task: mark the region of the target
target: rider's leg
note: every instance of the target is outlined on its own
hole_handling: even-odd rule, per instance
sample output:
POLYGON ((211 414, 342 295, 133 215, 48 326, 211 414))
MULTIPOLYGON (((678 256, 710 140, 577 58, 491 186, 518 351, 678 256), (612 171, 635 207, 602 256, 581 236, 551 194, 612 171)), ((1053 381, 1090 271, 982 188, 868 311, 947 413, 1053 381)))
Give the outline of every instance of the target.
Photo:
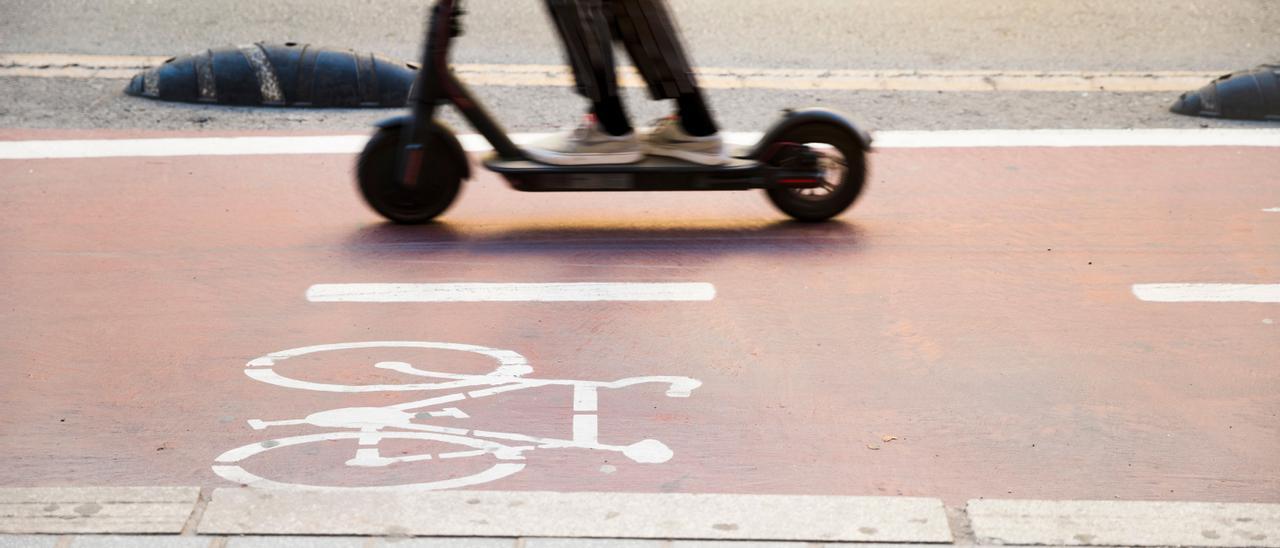
POLYGON ((619 95, 614 64, 613 42, 604 0, 547 0, 548 9, 563 41, 577 84, 577 91, 592 102, 591 115, 578 129, 525 146, 525 150, 534 159, 545 163, 565 165, 633 163, 643 158, 639 142, 629 121, 619 95))
POLYGON ((711 165, 721 164, 729 160, 725 147, 696 82, 673 20, 663 0, 547 0, 548 8, 565 44, 580 94, 592 101, 594 118, 569 134, 558 135, 525 147, 530 156, 547 164, 602 164, 630 163, 641 159, 642 155, 620 99, 614 66, 612 41, 615 37, 624 44, 647 83, 654 99, 675 99, 679 109, 676 117, 660 122, 645 138, 645 152, 711 165))
POLYGON ((602 0, 547 0, 548 7, 565 46, 575 77, 578 93, 593 102, 592 111, 613 135, 627 134, 631 128, 618 94, 612 38, 608 24, 608 17, 602 0))
POLYGON ((608 7, 615 38, 622 42, 647 84, 654 100, 676 99, 680 115, 688 133, 696 135, 708 135, 716 132, 716 127, 699 89, 677 28, 664 0, 609 0, 608 7))
POLYGON ((646 81, 651 95, 655 100, 674 99, 678 109, 675 118, 659 123, 646 138, 646 151, 652 154, 670 156, 706 164, 719 164, 728 160, 722 139, 697 83, 674 21, 664 0, 609 0, 607 6, 615 37, 624 44, 639 71, 646 81))

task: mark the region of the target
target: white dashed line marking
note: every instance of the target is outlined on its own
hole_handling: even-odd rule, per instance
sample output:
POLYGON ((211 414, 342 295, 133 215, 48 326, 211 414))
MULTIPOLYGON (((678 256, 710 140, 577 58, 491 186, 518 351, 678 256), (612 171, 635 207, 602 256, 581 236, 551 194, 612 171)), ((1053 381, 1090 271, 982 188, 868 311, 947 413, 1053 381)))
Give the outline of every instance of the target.
POLYGON ((409 303, 414 302, 589 302, 612 301, 710 301, 716 297, 716 289, 711 283, 352 283, 348 284, 319 284, 311 286, 307 292, 307 300, 314 302, 409 303))
POLYGON ((1211 283, 1167 283, 1165 284, 1134 284, 1133 289, 1134 295, 1141 300, 1149 302, 1235 302, 1280 303, 1280 284, 1233 284, 1211 283))

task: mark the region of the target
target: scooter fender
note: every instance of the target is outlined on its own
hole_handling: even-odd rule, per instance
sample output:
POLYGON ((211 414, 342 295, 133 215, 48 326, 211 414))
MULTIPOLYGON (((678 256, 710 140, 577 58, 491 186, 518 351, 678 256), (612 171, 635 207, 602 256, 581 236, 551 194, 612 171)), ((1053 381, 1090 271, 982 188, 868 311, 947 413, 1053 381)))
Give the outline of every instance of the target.
POLYGON ((840 113, 828 109, 818 108, 808 108, 804 109, 789 109, 784 112, 784 117, 770 128, 748 154, 748 158, 757 158, 764 153, 767 147, 778 140, 778 136, 795 127, 812 124, 818 124, 830 126, 845 132, 860 144, 864 152, 872 151, 872 139, 869 133, 859 128, 840 113))
MULTIPOLYGON (((470 162, 464 149, 454 133, 447 128, 442 122, 436 121, 432 129, 442 137, 452 153, 459 159, 463 167, 463 180, 469 180, 472 176, 470 162)), ((400 115, 380 120, 373 125, 380 129, 387 129, 409 125, 413 120, 413 115, 400 115)))
POLYGON ((398 126, 408 125, 412 119, 412 115, 400 115, 380 120, 374 123, 375 127, 382 129, 386 129, 398 126))

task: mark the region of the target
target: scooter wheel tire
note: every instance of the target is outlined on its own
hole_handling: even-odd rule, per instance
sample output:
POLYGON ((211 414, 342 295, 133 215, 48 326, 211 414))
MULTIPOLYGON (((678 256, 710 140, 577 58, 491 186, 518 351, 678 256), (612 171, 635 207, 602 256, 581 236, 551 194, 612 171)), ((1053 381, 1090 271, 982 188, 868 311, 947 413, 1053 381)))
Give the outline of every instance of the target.
POLYGON ((826 179, 821 188, 805 189, 783 188, 767 190, 768 197, 777 208, 798 221, 809 222, 819 222, 828 220, 842 213, 856 201, 864 188, 867 173, 865 153, 861 142, 847 132, 838 127, 817 123, 811 123, 797 126, 786 131, 773 141, 808 145, 821 155, 826 179))
POLYGON ((444 212, 458 196, 464 176, 465 159, 456 158, 446 140, 450 135, 447 129, 437 125, 424 145, 424 154, 416 186, 406 186, 395 176, 402 125, 394 125, 378 129, 358 158, 357 177, 361 194, 372 209, 390 221, 401 224, 423 224, 431 221, 444 212))

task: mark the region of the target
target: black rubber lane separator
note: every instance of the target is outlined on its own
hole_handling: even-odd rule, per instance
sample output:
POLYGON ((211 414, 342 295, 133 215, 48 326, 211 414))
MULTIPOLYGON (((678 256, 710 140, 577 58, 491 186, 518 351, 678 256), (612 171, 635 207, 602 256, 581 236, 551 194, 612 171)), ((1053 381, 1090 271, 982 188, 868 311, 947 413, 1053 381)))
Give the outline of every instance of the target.
POLYGON ((1251 120, 1280 120, 1280 65, 1263 65, 1251 70, 1239 71, 1222 76, 1196 91, 1183 93, 1170 109, 1174 113, 1196 116, 1251 120))

